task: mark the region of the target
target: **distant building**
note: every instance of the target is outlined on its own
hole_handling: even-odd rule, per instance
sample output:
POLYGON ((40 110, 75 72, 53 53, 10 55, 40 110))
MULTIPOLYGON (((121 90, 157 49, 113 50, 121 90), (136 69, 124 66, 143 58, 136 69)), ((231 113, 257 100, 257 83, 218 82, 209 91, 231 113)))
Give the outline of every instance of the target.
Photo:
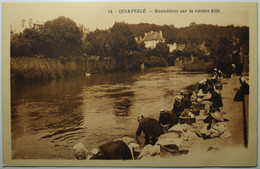
POLYGON ((201 51, 204 51, 207 56, 211 54, 210 53, 206 46, 206 42, 204 41, 203 40, 202 44, 197 46, 201 51))
POLYGON ((194 26, 198 25, 194 22, 190 23, 190 26, 194 26))
POLYGON ((86 27, 82 24, 78 24, 80 25, 78 26, 80 31, 81 31, 83 35, 82 34, 82 39, 84 39, 90 31, 89 30, 88 28, 84 28, 86 27))
POLYGON ((186 63, 190 63, 191 62, 191 58, 182 56, 178 57, 175 59, 175 65, 177 66, 181 66, 185 64, 186 63))
POLYGON ((151 49, 155 48, 158 43, 161 42, 165 42, 165 38, 163 38, 162 33, 162 31, 156 32, 158 31, 152 31, 148 33, 145 33, 143 38, 141 37, 140 36, 139 41, 137 37, 136 40, 139 44, 139 42, 144 42, 146 48, 151 48, 151 49))
POLYGON ((186 44, 180 44, 175 43, 171 44, 167 44, 167 45, 169 48, 169 52, 173 52, 173 51, 177 50, 181 51, 185 49, 183 48, 186 48, 186 44))
POLYGON ((41 23, 38 21, 35 22, 37 23, 33 23, 33 28, 36 30, 41 30, 39 29, 43 27, 43 23, 41 23))
POLYGON ((177 50, 178 50, 182 51, 186 46, 186 44, 177 44, 176 49, 177 50))
POLYGON ((191 62, 198 61, 200 59, 196 56, 191 55, 190 58, 191 58, 191 62))
MULTIPOLYGON (((23 19, 22 19, 20 24, 18 23, 19 24, 14 24, 10 25, 10 32, 13 33, 20 33, 24 31, 25 29, 29 29, 34 28, 32 29, 39 30, 44 26, 44 22, 41 22, 37 20, 38 21, 32 21, 34 20, 30 18, 29 20, 23 19)), ((80 24, 78 26, 80 30, 83 34, 83 38, 85 38, 88 33, 90 32, 89 29, 85 28, 84 25, 80 24)))
POLYGON ((172 52, 177 49, 177 44, 175 43, 171 44, 167 44, 167 45, 169 48, 169 52, 172 52))
POLYGON ((28 21, 24 19, 22 19, 20 25, 19 23, 17 24, 10 25, 10 31, 13 33, 18 33, 22 32, 26 29, 29 29, 34 28, 35 30, 39 30, 42 26, 43 28, 43 24, 45 24, 39 21, 34 22, 33 19, 30 18, 28 21))
POLYGON ((177 66, 181 66, 185 64, 194 63, 192 62, 198 61, 198 57, 196 56, 191 55, 190 57, 186 57, 182 56, 176 58, 175 61, 175 65, 177 66))

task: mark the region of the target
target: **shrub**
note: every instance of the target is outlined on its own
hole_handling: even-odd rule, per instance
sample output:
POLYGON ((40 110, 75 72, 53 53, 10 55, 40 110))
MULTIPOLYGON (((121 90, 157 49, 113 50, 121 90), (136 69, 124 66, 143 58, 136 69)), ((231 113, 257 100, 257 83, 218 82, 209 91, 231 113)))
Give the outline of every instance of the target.
POLYGON ((161 57, 153 56, 151 56, 144 62, 146 67, 162 67, 166 65, 167 65, 167 63, 166 59, 165 59, 161 57))
POLYGON ((197 72, 201 72, 210 73, 214 68, 214 66, 212 62, 198 61, 196 62, 191 63, 187 64, 184 64, 183 70, 186 71, 197 72))

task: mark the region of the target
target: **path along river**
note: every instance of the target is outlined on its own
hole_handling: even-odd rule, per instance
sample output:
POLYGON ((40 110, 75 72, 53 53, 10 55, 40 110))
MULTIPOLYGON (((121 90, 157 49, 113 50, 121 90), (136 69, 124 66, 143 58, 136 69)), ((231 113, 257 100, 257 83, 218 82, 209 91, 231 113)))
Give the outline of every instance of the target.
POLYGON ((137 72, 129 72, 98 74, 83 78, 76 78, 69 80, 54 81, 50 83, 41 84, 23 85, 18 86, 12 89, 11 112, 12 158, 17 159, 73 159, 72 146, 78 142, 82 142, 88 150, 99 146, 108 141, 126 136, 134 137, 138 125, 137 116, 141 114, 148 117, 158 118, 160 109, 164 109, 168 110, 172 109, 174 97, 179 94, 182 89, 203 79, 210 76, 207 74, 183 72, 180 67, 174 67, 155 68, 147 69, 137 72))

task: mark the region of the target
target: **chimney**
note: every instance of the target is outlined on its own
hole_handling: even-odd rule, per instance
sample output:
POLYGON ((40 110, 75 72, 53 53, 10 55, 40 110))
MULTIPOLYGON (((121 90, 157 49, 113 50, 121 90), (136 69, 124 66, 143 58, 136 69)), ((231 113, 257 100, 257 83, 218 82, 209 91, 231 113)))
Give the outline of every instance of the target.
POLYGON ((32 19, 30 17, 29 22, 29 28, 32 28, 32 19))
POLYGON ((25 27, 25 19, 22 19, 21 26, 22 29, 26 28, 25 27))
POLYGON ((163 36, 162 35, 162 31, 160 29, 159 33, 162 38, 163 36))
POLYGON ((10 32, 13 33, 13 28, 11 24, 10 27, 10 32))

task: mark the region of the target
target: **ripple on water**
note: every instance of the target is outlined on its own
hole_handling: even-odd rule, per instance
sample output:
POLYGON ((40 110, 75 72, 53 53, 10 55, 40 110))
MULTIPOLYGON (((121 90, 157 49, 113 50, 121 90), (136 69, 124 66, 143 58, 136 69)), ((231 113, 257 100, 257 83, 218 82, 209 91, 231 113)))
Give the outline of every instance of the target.
POLYGON ((69 158, 73 158, 71 147, 77 142, 81 142, 89 149, 97 147, 104 143, 121 137, 128 136, 134 137, 138 125, 137 116, 141 114, 147 117, 158 118, 158 114, 161 108, 171 110, 174 96, 187 86, 207 77, 207 74, 201 74, 182 72, 180 67, 167 67, 163 68, 144 69, 144 72, 124 72, 101 75, 94 75, 87 79, 68 80, 43 86, 25 86, 15 91, 15 96, 12 100, 12 145, 14 153, 14 158, 33 158, 44 159, 59 158, 64 159, 69 158), (31 150, 39 148, 40 152, 35 151, 33 157, 31 150))

